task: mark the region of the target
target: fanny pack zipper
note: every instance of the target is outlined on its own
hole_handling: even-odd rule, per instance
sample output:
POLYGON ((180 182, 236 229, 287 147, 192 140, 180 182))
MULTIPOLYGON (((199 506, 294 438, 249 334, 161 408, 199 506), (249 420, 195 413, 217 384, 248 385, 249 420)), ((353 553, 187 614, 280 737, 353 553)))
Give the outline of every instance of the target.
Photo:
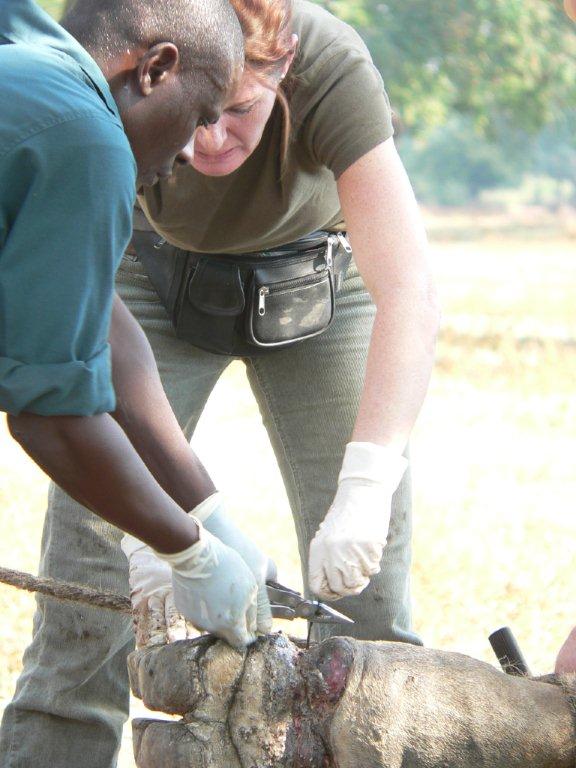
POLYGON ((272 294, 276 294, 286 292, 309 285, 321 282, 329 272, 330 267, 327 269, 318 273, 299 278, 283 281, 272 286, 261 286, 258 290, 258 314, 263 317, 266 311, 265 307, 266 297, 272 294))
MULTIPOLYGON (((284 281, 273 286, 261 286, 258 291, 259 300, 258 303, 258 314, 263 317, 266 311, 265 307, 266 297, 272 293, 278 293, 284 290, 288 290, 319 282, 318 274, 284 281)), ((333 256, 334 247, 340 243, 345 250, 350 253, 352 250, 346 238, 340 233, 328 235, 327 242, 326 252, 324 257, 328 272, 332 274, 334 265, 333 256)), ((320 279, 327 273, 323 272, 320 279)))

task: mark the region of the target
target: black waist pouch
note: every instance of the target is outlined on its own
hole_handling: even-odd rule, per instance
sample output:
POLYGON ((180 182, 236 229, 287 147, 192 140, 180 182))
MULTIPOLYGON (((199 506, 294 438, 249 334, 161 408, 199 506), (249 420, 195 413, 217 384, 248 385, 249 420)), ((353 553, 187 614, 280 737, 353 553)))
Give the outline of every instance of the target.
POLYGON ((204 254, 184 251, 168 244, 155 233, 134 231, 132 245, 168 312, 177 336, 200 348, 216 353, 236 356, 251 355, 283 348, 322 333, 332 322, 335 310, 335 295, 343 280, 351 258, 351 249, 343 233, 316 232, 296 242, 271 251, 238 255, 204 254))

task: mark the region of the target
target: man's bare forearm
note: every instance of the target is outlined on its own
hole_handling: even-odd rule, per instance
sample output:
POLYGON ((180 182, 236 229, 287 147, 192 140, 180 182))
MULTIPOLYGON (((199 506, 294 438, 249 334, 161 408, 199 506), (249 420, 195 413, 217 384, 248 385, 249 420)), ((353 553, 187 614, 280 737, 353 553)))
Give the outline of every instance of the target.
POLYGON ((7 417, 11 434, 42 469, 65 491, 104 519, 140 539, 159 551, 169 553, 183 550, 198 541, 198 528, 186 513, 156 482, 120 427, 109 414, 83 417, 75 416, 41 416, 29 413, 7 417))
POLYGON ((178 423, 164 392, 150 346, 142 330, 117 296, 112 317, 111 336, 113 378, 117 401, 116 413, 86 417, 72 416, 44 417, 29 413, 8 417, 12 435, 53 480, 69 494, 103 518, 162 552, 177 552, 197 541, 197 527, 185 514, 215 491, 213 483, 191 449, 178 423))
POLYGON ((214 492, 215 488, 207 472, 192 450, 179 425, 164 391, 150 345, 143 331, 117 295, 114 306, 110 337, 113 367, 113 379, 117 400, 117 409, 114 416, 156 480, 161 486, 182 509, 189 511, 214 492))

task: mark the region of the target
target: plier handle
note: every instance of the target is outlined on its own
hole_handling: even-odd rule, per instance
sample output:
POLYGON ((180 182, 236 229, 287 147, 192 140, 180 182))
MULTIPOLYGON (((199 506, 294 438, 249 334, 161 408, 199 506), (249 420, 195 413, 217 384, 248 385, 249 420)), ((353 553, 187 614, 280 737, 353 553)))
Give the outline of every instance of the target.
POLYGON ((273 581, 267 581, 267 590, 273 617, 291 620, 299 618, 315 623, 354 624, 353 620, 322 602, 305 599, 302 594, 273 581))

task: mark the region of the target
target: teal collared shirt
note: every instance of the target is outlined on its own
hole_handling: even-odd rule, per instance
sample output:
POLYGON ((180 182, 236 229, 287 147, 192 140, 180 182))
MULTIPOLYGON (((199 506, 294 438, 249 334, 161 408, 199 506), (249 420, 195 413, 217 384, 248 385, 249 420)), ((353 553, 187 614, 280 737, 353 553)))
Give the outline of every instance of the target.
POLYGON ((43 415, 90 415, 115 409, 108 339, 115 273, 130 236, 136 181, 136 165, 113 98, 102 72, 85 50, 31 0, 0 0, 0 238, 0 410, 15 414, 25 410, 43 415))

